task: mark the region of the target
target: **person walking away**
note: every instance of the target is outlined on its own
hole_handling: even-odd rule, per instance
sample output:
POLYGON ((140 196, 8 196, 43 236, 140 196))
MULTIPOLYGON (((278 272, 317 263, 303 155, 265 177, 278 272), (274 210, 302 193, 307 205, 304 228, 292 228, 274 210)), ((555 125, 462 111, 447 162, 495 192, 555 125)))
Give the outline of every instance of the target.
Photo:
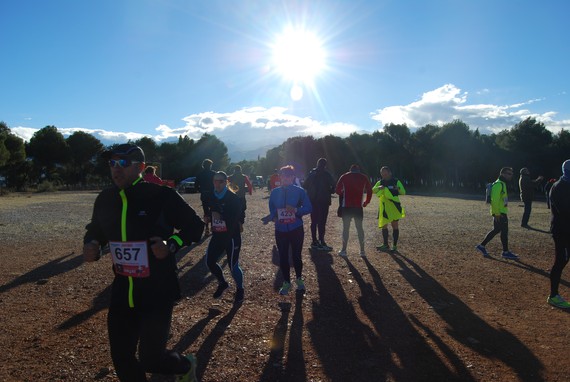
POLYGON ((383 166, 380 171, 381 179, 374 186, 372 190, 379 198, 378 226, 382 231, 383 244, 376 249, 386 251, 390 248, 388 243, 389 237, 388 224, 392 225, 392 236, 393 240, 392 251, 396 252, 399 238, 399 220, 405 217, 405 210, 401 204, 399 196, 407 194, 400 180, 394 178, 391 169, 387 166, 383 166))
POLYGON ((477 250, 482 253, 485 258, 490 256, 485 247, 499 232, 503 250, 502 257, 511 260, 518 260, 519 256, 509 251, 508 238, 508 197, 507 182, 511 181, 514 174, 512 167, 503 167, 500 171, 499 178, 492 184, 491 191, 491 202, 490 213, 493 218, 493 229, 487 233, 483 241, 475 247, 477 250))
POLYGON ((316 167, 311 170, 303 185, 309 197, 312 206, 311 219, 311 223, 310 227, 312 240, 311 248, 317 250, 331 251, 332 247, 328 246, 324 241, 325 236, 326 226, 329 210, 331 203, 331 196, 335 191, 335 182, 331 174, 326 170, 327 160, 324 158, 319 158, 316 167))
POLYGON ((521 222, 521 227, 526 228, 530 228, 528 224, 532 208, 532 204, 534 197, 535 188, 537 184, 542 181, 543 177, 544 176, 540 176, 533 180, 531 180, 530 173, 529 169, 525 167, 520 170, 519 186, 520 192, 520 198, 524 205, 524 210, 521 222))
POLYGON ((84 238, 83 257, 87 263, 101 259, 101 247, 109 245, 114 274, 107 320, 111 356, 119 381, 147 381, 146 373, 153 373, 177 375, 179 380, 196 381, 196 358, 190 354, 185 357, 178 352, 166 349, 174 304, 180 295, 175 254, 182 247, 200 240, 205 225, 191 206, 172 188, 142 181, 141 174, 145 166, 144 152, 139 146, 124 143, 106 153, 114 186, 102 191, 95 200, 91 221, 87 224, 84 238))
POLYGON ((218 282, 218 286, 213 296, 216 300, 221 297, 225 290, 229 287, 229 283, 225 280, 222 269, 217 262, 225 250, 231 274, 236 284, 235 303, 241 303, 244 298, 244 291, 243 272, 239 264, 239 260, 242 241, 240 230, 240 217, 242 213, 242 203, 239 196, 230 190, 227 186, 228 177, 225 172, 219 171, 213 176, 214 191, 208 204, 209 213, 205 217, 205 222, 211 222, 212 230, 212 237, 209 243, 206 254, 206 263, 210 271, 216 278, 218 282))
POLYGON ((243 231, 243 225, 245 221, 245 212, 247 208, 246 197, 246 185, 247 185, 248 192, 251 197, 253 191, 253 187, 248 176, 242 173, 242 169, 240 165, 235 165, 233 174, 228 177, 229 182, 236 191, 235 192, 239 198, 242 206, 239 220, 240 224, 240 230, 243 231))
POLYGON ((143 181, 160 185, 164 184, 163 183, 163 180, 159 177, 156 174, 156 168, 152 166, 147 166, 144 171, 143 181))
POLYGON ((559 292, 559 288, 562 272, 569 260, 570 256, 570 159, 562 163, 562 169, 563 175, 558 181, 553 184, 550 192, 551 214, 551 230, 555 247, 555 261, 550 273, 550 294, 547 300, 549 304, 559 308, 570 309, 570 303, 560 296, 559 292))
MULTIPOLYGON (((215 173, 211 168, 213 164, 213 161, 209 159, 204 159, 202 163, 202 170, 196 177, 195 185, 196 189, 200 192, 200 197, 204 214, 205 216, 209 211, 209 209, 206 203, 210 200, 213 193, 213 177, 215 173)), ((204 233, 204 236, 210 236, 210 231, 209 226, 212 224, 207 222, 204 233)))
POLYGON ((266 224, 272 221, 275 223, 275 238, 279 256, 280 268, 284 281, 278 293, 284 296, 288 294, 291 286, 289 256, 289 250, 291 247, 293 265, 296 276, 297 291, 301 293, 305 291, 305 285, 302 275, 303 265, 301 256, 303 247, 304 237, 304 232, 302 216, 310 213, 312 209, 311 203, 304 189, 293 184, 295 177, 294 166, 285 166, 280 169, 281 186, 276 188, 271 192, 269 200, 269 209, 270 213, 261 220, 266 224))
POLYGON ((356 229, 360 247, 360 256, 366 257, 364 242, 363 217, 363 208, 370 203, 372 195, 372 186, 367 176, 361 173, 359 165, 353 164, 347 173, 343 174, 339 179, 334 190, 341 200, 340 213, 343 225, 342 234, 342 247, 338 254, 343 257, 347 257, 347 249, 351 219, 354 219, 356 229), (367 195, 363 203, 363 194, 367 195))

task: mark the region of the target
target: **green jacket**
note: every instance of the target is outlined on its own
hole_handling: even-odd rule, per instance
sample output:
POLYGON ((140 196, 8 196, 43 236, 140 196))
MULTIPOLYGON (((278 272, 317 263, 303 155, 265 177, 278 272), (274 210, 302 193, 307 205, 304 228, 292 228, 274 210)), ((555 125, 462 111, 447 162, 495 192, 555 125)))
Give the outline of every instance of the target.
POLYGON ((491 190, 491 203, 490 214, 493 215, 508 214, 508 195, 506 183, 500 178, 493 183, 491 190))

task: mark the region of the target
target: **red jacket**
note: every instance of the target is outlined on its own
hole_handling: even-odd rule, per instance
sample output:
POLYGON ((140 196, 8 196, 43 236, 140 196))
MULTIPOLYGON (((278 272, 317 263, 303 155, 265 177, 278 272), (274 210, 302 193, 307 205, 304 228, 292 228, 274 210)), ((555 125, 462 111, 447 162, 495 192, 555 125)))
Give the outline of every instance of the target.
POLYGON ((347 172, 341 176, 337 183, 335 191, 339 196, 343 196, 342 207, 364 207, 369 204, 372 196, 372 186, 366 175, 358 172, 347 172), (362 203, 363 193, 366 193, 366 199, 364 203, 362 203))

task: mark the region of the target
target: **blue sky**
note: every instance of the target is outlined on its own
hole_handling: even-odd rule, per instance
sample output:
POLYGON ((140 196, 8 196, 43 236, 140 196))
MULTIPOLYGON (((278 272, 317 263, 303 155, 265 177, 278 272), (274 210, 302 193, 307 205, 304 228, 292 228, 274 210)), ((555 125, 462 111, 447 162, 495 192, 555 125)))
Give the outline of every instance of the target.
POLYGON ((280 143, 289 136, 310 134, 317 137, 328 134, 345 136, 353 132, 372 132, 391 122, 407 124, 410 128, 461 120, 485 133, 506 129, 530 115, 538 119, 554 132, 570 128, 570 42, 570 2, 563 0, 532 1, 522 0, 341 1, 137 0, 49 0, 2 0, 0 4, 0 119, 25 140, 42 127, 53 124, 66 135, 78 129, 90 132, 107 144, 150 135, 159 142, 186 134, 197 139, 205 132, 215 134, 229 146, 247 149, 280 143), (312 76, 287 72, 279 42, 291 35, 287 30, 301 34, 300 45, 307 41, 317 41, 299 56, 294 50, 288 56, 289 65, 317 66, 312 76))

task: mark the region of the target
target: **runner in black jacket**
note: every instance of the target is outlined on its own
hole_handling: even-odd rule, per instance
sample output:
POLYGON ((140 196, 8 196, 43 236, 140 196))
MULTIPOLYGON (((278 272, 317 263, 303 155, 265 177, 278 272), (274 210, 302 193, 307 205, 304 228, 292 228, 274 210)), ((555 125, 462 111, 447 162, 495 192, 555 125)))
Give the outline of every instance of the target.
POLYGON ((209 243, 206 255, 206 262, 209 269, 218 281, 218 287, 213 296, 215 298, 220 298, 229 285, 224 277, 222 269, 217 262, 221 255, 225 251, 232 276, 236 283, 235 303, 241 303, 244 297, 243 278, 243 272, 239 265, 239 259, 241 244, 240 217, 242 213, 242 206, 240 198, 227 187, 228 178, 225 172, 219 171, 213 176, 214 187, 214 191, 208 202, 209 211, 204 220, 211 222, 212 230, 212 237, 209 243))
POLYGON ((555 261, 550 273, 550 279, 551 289, 550 294, 547 300, 548 303, 559 308, 570 309, 570 303, 559 295, 559 286, 562 273, 570 258, 570 160, 566 160, 562 166, 563 175, 552 187, 550 192, 551 214, 552 212, 551 231, 553 236, 555 247, 555 261))
POLYGON ((144 153, 140 147, 124 143, 110 152, 111 175, 116 186, 102 191, 96 199, 91 221, 86 228, 83 253, 86 262, 99 260, 101 247, 109 244, 115 277, 112 284, 111 300, 108 315, 108 327, 112 359, 120 381, 146 381, 146 372, 165 374, 185 374, 188 381, 195 380, 196 361, 193 355, 183 356, 176 352, 166 350, 174 302, 179 297, 180 292, 176 269, 175 253, 183 246, 200 240, 204 224, 194 211, 176 191, 168 187, 145 182, 140 175, 144 167, 144 153))

